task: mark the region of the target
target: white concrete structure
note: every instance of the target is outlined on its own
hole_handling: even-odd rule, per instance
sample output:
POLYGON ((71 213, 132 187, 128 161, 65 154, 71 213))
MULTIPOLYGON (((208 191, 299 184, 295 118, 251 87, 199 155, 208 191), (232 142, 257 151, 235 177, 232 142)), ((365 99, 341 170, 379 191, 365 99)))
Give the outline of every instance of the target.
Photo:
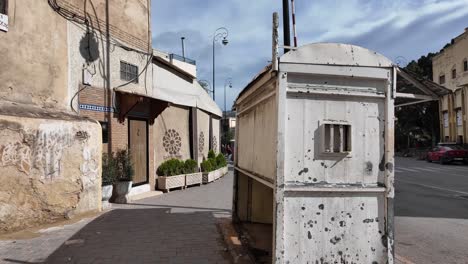
POLYGON ((330 43, 307 44, 280 57, 256 77, 241 93, 235 103, 237 114, 235 174, 234 217, 241 222, 272 224, 272 259, 274 263, 393 263, 394 142, 394 100, 396 93, 397 69, 388 58, 358 46, 330 43))

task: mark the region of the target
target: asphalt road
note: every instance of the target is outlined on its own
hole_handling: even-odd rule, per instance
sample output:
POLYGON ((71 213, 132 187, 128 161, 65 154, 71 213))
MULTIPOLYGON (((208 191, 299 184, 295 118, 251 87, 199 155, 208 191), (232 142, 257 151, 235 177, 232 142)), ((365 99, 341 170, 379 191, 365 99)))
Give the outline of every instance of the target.
POLYGON ((442 165, 438 163, 429 163, 411 158, 396 158, 396 193, 395 210, 396 254, 416 264, 437 263, 459 263, 468 264, 468 166, 461 164, 442 165))

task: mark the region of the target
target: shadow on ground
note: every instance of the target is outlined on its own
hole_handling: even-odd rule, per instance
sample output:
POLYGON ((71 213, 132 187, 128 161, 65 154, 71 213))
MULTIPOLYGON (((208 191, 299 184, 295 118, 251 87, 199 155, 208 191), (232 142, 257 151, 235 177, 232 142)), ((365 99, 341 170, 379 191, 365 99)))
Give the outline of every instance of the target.
POLYGON ((151 209, 119 209, 111 211, 91 222, 67 241, 50 256, 45 263, 229 263, 227 254, 223 252, 224 247, 215 223, 216 219, 211 211, 203 212, 177 213, 171 213, 171 209, 161 208, 153 208, 151 209))

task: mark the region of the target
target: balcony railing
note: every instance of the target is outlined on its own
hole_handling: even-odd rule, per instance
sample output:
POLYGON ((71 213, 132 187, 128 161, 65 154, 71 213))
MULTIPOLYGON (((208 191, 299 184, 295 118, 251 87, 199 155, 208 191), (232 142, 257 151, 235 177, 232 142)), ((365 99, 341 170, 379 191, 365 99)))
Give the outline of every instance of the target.
POLYGON ((188 63, 194 65, 196 65, 196 61, 176 54, 171 54, 169 55, 171 60, 175 59, 180 61, 188 63))

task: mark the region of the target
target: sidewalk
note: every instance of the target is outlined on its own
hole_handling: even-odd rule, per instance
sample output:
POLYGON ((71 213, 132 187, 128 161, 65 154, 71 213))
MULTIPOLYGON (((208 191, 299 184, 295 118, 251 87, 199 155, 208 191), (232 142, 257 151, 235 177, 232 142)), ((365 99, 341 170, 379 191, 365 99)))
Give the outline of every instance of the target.
POLYGON ((113 205, 113 210, 95 218, 85 219, 77 223, 65 226, 48 229, 32 236, 41 235, 38 237, 21 240, 8 240, 0 241, 0 263, 230 263, 230 255, 225 251, 225 247, 216 224, 219 218, 230 217, 232 193, 232 170, 227 176, 211 184, 190 188, 184 191, 176 191, 159 196, 135 201, 127 205, 113 205))

